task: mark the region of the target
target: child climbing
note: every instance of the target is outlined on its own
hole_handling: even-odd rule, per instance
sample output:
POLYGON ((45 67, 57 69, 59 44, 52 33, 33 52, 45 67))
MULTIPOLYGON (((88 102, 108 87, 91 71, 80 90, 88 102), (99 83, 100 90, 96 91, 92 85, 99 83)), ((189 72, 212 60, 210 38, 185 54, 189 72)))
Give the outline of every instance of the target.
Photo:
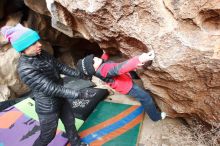
POLYGON ((79 60, 77 64, 78 69, 86 75, 92 77, 93 75, 99 78, 108 84, 109 86, 122 94, 130 95, 138 100, 144 108, 145 111, 153 121, 157 121, 165 118, 167 113, 163 112, 159 112, 156 108, 155 104, 152 98, 148 92, 141 88, 135 83, 132 80, 132 78, 129 72, 133 71, 139 67, 144 65, 146 62, 151 61, 153 60, 155 56, 154 51, 151 51, 147 53, 143 53, 130 59, 120 63, 116 63, 111 61, 108 61, 109 57, 109 56, 105 51, 103 54, 101 58, 96 57, 95 58, 93 54, 87 56, 82 59, 79 60))

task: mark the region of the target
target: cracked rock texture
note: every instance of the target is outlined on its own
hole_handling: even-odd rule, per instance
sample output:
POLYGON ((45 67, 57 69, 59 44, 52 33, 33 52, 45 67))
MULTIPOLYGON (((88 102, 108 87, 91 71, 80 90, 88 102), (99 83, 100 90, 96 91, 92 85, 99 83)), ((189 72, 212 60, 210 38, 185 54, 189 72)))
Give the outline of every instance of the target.
POLYGON ((87 39, 93 42, 97 42, 102 49, 116 52, 120 51, 124 56, 128 58, 153 49, 156 53, 156 57, 151 67, 144 68, 143 72, 138 72, 144 83, 145 88, 151 91, 161 110, 167 112, 170 117, 196 117, 210 124, 216 123, 220 123, 220 28, 220 4, 219 0, 142 0, 114 0, 110 1, 106 0, 57 0, 51 5, 50 14, 44 9, 38 7, 45 4, 45 0, 40 0, 38 4, 32 0, 25 0, 25 4, 39 13, 47 15, 52 17, 53 27, 61 31, 68 36, 87 39))
POLYGON ((5 52, 0 51, 0 102, 8 99, 9 97, 14 98, 24 93, 24 91, 27 91, 27 89, 25 85, 19 80, 16 69, 19 56, 19 55, 14 49, 10 48, 4 51, 5 52))
POLYGON ((172 117, 186 117, 193 116, 211 124, 220 122, 220 29, 220 5, 219 0, 178 0, 126 0, 122 1, 114 0, 110 1, 104 0, 55 0, 56 11, 53 11, 57 17, 57 21, 62 20, 60 22, 71 28, 73 32, 80 34, 79 36, 98 43, 102 49, 113 49, 118 50, 127 57, 131 57, 152 49, 156 52, 156 58, 151 67, 145 68, 143 73, 140 74, 146 88, 151 90, 160 108, 168 113, 172 117))

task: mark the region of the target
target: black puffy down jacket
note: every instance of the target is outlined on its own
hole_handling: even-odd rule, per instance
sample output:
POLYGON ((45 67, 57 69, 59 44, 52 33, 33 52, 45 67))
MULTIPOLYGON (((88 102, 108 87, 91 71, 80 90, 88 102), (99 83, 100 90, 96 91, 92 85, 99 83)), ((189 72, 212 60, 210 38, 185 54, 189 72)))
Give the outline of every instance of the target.
POLYGON ((53 57, 46 52, 42 51, 41 55, 33 56, 33 57, 22 55, 19 60, 18 68, 18 72, 21 79, 24 83, 30 87, 33 93, 36 103, 36 112, 42 114, 47 114, 55 112, 59 110, 60 106, 61 103, 62 105, 63 98, 75 98, 79 96, 80 92, 72 89, 66 88, 63 85, 62 78, 61 80, 60 74, 63 74, 76 77, 80 77, 80 72, 65 65, 60 63, 53 57))

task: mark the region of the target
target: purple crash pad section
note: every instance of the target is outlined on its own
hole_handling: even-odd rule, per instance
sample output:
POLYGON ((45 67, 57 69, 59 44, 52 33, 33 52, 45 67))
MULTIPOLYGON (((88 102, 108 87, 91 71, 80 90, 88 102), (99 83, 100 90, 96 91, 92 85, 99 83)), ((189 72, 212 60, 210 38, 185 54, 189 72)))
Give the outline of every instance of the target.
MULTIPOLYGON (((0 113, 0 146, 32 146, 35 140, 36 140, 40 133, 39 128, 39 122, 27 116, 16 108, 15 107, 11 107, 1 112, 0 113)), ((67 143, 67 139, 63 136, 63 132, 59 131, 57 131, 56 136, 53 140, 48 146, 65 146, 67 143)))

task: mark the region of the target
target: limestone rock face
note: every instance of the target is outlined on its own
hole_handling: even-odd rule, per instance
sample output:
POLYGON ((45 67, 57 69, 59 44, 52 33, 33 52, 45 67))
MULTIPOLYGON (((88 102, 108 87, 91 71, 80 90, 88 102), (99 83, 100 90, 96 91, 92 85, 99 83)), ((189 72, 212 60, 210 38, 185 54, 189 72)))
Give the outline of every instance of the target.
MULTIPOLYGON (((27 20, 27 27, 32 28, 32 29, 37 31, 39 34, 42 40, 49 42, 52 46, 62 47, 66 47, 72 48, 78 41, 78 39, 75 39, 71 38, 57 30, 52 27, 51 24, 50 18, 51 17, 40 14, 40 13, 44 13, 42 12, 37 13, 35 12, 30 10, 28 19, 27 20)), ((46 50, 48 49, 46 48, 45 48, 46 50)))
POLYGON ((7 86, 1 85, 0 86, 0 102, 3 101, 7 100, 10 95, 10 91, 7 86))
POLYGON ((17 66, 19 55, 13 48, 10 48, 4 51, 0 51, 0 101, 3 101, 10 98, 14 98, 22 94, 27 91, 27 87, 23 84, 22 83, 19 78, 17 72, 17 66))
POLYGON ((51 12, 56 14, 58 20, 65 25, 85 38, 89 40, 96 41, 102 49, 113 49, 118 50, 128 57, 131 57, 152 49, 156 52, 156 58, 152 66, 144 69, 144 73, 140 75, 144 83, 145 87, 151 90, 161 109, 167 112, 172 117, 179 117, 190 116, 197 117, 209 123, 220 122, 220 29, 220 4, 218 0, 199 0, 195 1, 189 0, 154 0, 134 0, 132 1, 128 0, 122 1, 114 0, 110 1, 106 0, 98 0, 94 1, 88 0, 55 0, 56 11, 51 12))
POLYGON ((29 8, 38 13, 41 14, 50 16, 50 13, 47 8, 45 0, 37 0, 39 1, 33 0, 24 0, 24 2, 29 8))

